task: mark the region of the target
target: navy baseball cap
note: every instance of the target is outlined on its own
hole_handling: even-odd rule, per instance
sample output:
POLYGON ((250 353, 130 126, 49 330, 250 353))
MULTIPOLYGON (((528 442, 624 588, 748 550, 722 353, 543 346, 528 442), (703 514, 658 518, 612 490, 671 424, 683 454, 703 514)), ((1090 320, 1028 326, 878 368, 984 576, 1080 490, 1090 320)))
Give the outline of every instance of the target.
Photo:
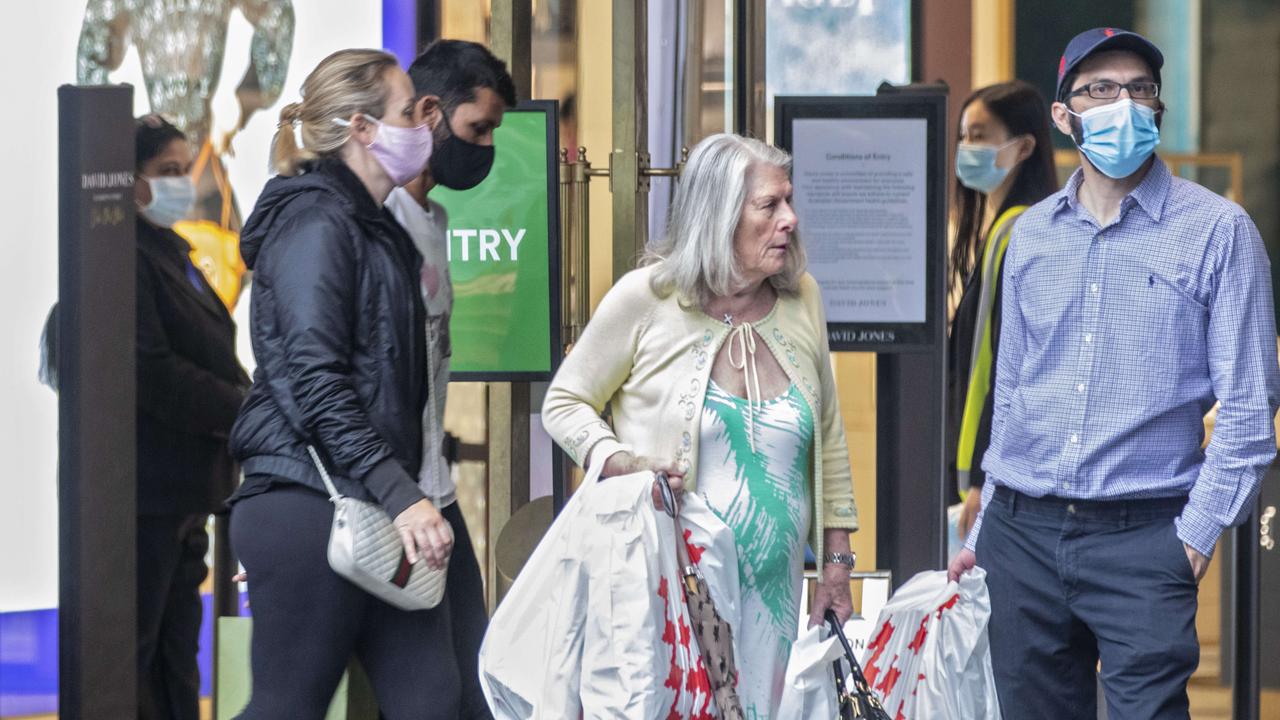
POLYGON ((1163 64, 1163 55, 1157 47, 1139 34, 1121 29, 1104 27, 1087 30, 1074 37, 1068 44, 1059 64, 1055 99, 1061 98, 1064 78, 1089 56, 1094 53, 1106 50, 1126 50, 1136 53, 1145 59, 1153 71, 1155 82, 1160 83, 1160 71, 1163 64))

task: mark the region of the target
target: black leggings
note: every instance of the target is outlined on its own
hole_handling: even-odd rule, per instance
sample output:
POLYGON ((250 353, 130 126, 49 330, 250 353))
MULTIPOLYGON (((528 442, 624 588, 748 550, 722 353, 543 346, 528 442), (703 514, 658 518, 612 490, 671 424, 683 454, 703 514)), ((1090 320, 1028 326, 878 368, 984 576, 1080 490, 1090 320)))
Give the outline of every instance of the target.
POLYGON ((334 573, 328 565, 326 551, 333 507, 325 496, 306 488, 285 486, 242 499, 234 505, 231 516, 231 540, 249 576, 248 584, 253 626, 251 649, 252 697, 240 716, 243 720, 322 719, 351 655, 356 655, 368 675, 382 714, 388 720, 456 719, 460 714, 461 677, 454 653, 448 596, 437 608, 425 611, 401 611, 371 596, 334 573))

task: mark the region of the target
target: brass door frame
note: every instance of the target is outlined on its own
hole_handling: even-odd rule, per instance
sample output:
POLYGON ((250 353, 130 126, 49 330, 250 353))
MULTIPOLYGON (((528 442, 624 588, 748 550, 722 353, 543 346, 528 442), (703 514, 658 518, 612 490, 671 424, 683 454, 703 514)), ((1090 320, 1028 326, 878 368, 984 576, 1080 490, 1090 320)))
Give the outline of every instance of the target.
MULTIPOLYGON (((487 482, 486 603, 490 613, 497 607, 497 540, 512 514, 530 500, 530 428, 531 388, 528 382, 496 382, 487 384, 487 482)), ((491 48, 495 55, 506 62, 519 98, 529 98, 532 84, 531 33, 531 4, 525 0, 492 0, 491 31, 491 48)))

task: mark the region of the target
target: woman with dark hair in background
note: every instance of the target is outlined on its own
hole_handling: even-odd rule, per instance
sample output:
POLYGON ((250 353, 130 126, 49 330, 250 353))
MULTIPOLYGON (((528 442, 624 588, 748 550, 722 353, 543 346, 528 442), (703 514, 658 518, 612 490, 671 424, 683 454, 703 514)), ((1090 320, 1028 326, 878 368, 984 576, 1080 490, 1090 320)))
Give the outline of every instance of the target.
POLYGON ((157 115, 146 115, 136 124, 137 282, 137 570, 139 706, 141 718, 199 720, 197 652, 202 609, 199 588, 207 573, 206 558, 208 514, 221 511, 239 473, 228 451, 228 436, 250 382, 235 354, 235 326, 224 304, 199 270, 190 262, 190 245, 170 228, 191 212, 196 192, 190 173, 193 153, 184 133, 157 115))
POLYGON ((1047 104, 1036 88, 1019 80, 979 88, 964 101, 957 134, 955 195, 953 223, 956 232, 950 256, 949 288, 960 293, 948 340, 948 432, 957 487, 965 500, 958 523, 958 536, 964 539, 978 514, 980 493, 969 491, 984 484, 981 459, 990 441, 992 408, 989 396, 999 343, 1002 259, 1019 214, 1057 190, 1047 104))

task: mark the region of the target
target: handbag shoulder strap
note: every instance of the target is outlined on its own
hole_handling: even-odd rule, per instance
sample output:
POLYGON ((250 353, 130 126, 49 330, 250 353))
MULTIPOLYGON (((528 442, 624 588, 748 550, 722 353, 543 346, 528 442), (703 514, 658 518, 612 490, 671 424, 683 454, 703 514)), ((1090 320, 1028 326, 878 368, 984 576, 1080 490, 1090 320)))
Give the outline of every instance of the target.
POLYGON ((655 474, 655 481, 659 487, 665 511, 672 520, 676 543, 678 564, 681 575, 685 579, 690 592, 697 592, 690 580, 699 574, 697 567, 691 561, 685 541, 682 527, 679 518, 679 511, 678 504, 671 490, 665 473, 661 472, 655 474))
POLYGON ((315 466, 321 477, 330 496, 331 501, 336 501, 343 498, 333 483, 314 445, 308 444, 307 449, 312 459, 315 466))
POLYGON ((687 577, 697 574, 697 569, 690 559, 683 532, 678 516, 678 513, 672 517, 676 538, 677 554, 681 572, 683 576, 687 577))

